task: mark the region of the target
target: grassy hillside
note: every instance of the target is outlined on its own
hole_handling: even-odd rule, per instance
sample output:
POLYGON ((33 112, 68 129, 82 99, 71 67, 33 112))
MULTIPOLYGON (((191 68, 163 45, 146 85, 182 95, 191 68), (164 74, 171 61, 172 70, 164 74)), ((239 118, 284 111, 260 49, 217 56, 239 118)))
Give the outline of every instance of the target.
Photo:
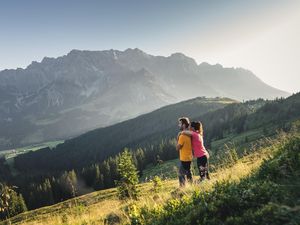
MULTIPOLYGON (((122 224, 126 223, 139 224, 191 224, 202 223, 205 217, 205 224, 220 224, 220 219, 228 224, 237 224, 242 222, 246 224, 272 224, 289 221, 297 221, 299 209, 299 201, 300 197, 298 189, 300 170, 299 166, 300 144, 299 133, 295 134, 280 134, 274 140, 267 139, 263 142, 257 142, 256 149, 251 149, 238 159, 234 160, 229 156, 223 159, 226 163, 216 169, 212 175, 212 179, 197 185, 189 186, 183 189, 178 189, 178 179, 167 179, 163 181, 163 187, 157 194, 153 190, 153 184, 149 182, 140 185, 141 195, 139 201, 118 201, 115 189, 111 189, 95 192, 54 205, 23 213, 11 219, 11 223, 22 224, 102 224, 122 224)), ((144 174, 150 174, 155 170, 160 170, 165 173, 169 173, 168 165, 173 165, 174 161, 164 163, 156 168, 152 167, 146 170, 144 174)), ((299 129, 298 123, 295 128, 299 129)))
POLYGON ((148 207, 137 210, 136 215, 130 220, 136 224, 236 224, 300 224, 300 193, 299 189, 300 183, 300 136, 291 139, 281 146, 276 148, 272 153, 272 155, 265 160, 257 171, 238 181, 227 180, 216 183, 211 191, 207 192, 196 191, 193 195, 186 198, 176 198, 169 201, 165 204, 154 208, 148 207))

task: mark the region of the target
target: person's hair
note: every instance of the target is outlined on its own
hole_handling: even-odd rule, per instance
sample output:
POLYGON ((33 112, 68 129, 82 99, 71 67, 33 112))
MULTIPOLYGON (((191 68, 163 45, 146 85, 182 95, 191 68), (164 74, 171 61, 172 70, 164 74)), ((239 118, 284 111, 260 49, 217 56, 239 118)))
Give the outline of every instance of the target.
POLYGON ((191 127, 195 129, 196 133, 197 131, 202 137, 203 135, 203 127, 201 122, 199 121, 194 121, 192 122, 191 123, 191 127))
POLYGON ((177 120, 182 122, 181 123, 185 125, 186 128, 188 128, 190 123, 189 119, 186 117, 182 117, 177 120))

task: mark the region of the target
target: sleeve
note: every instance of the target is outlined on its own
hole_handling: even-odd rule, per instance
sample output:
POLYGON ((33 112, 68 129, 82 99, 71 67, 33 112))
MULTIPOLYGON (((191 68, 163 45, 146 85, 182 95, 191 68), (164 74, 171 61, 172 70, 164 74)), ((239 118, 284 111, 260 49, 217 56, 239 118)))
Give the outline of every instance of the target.
POLYGON ((178 141, 178 145, 179 143, 182 147, 184 143, 184 137, 182 136, 185 136, 181 134, 179 137, 178 141))

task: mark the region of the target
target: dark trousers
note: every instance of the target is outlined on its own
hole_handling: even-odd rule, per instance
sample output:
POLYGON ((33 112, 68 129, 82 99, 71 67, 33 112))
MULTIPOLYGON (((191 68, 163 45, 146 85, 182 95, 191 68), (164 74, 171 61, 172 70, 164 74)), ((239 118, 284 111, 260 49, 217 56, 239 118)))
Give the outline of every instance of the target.
POLYGON ((191 165, 191 161, 186 161, 188 162, 182 161, 180 161, 179 172, 178 177, 179 175, 179 180, 180 186, 184 186, 186 182, 187 181, 191 183, 192 183, 193 179, 192 181, 191 165))
POLYGON ((208 179, 210 179, 209 175, 208 166, 208 160, 207 156, 204 155, 204 156, 197 158, 197 166, 199 170, 200 180, 203 180, 207 178, 208 179))

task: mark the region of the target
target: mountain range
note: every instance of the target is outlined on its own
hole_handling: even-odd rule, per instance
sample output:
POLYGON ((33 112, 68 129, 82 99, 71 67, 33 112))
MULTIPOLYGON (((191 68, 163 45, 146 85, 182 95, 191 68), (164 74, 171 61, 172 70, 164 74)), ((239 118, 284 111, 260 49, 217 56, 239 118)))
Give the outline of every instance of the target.
POLYGON ((274 88, 264 83, 250 71, 240 68, 224 68, 220 65, 211 65, 207 63, 196 64, 195 60, 180 53, 173 54, 168 57, 150 55, 138 49, 128 49, 124 51, 113 50, 99 51, 87 51, 73 50, 66 55, 56 58, 45 57, 41 62, 33 62, 25 69, 20 68, 0 71, 0 149, 12 148, 55 139, 66 139, 96 128, 106 126, 129 119, 141 114, 154 110, 163 106, 199 96, 213 97, 222 96, 240 100, 246 100, 260 98, 272 99, 278 97, 285 97, 290 94, 274 88))

